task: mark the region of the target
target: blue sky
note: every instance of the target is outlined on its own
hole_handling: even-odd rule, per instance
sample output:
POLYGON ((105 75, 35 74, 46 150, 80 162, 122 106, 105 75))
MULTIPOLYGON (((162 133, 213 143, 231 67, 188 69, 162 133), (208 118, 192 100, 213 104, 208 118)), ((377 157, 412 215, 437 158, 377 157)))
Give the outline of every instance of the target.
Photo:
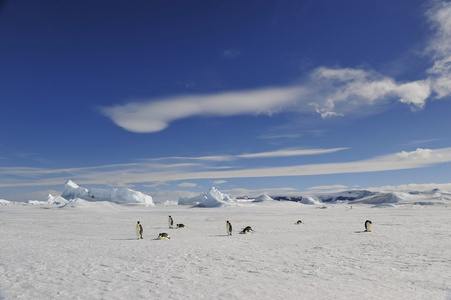
POLYGON ((451 135, 451 2, 406 0, 234 1, 47 1, 19 0, 1 2, 0 11, 0 198, 11 200, 45 199, 48 193, 60 194, 69 178, 84 187, 128 187, 147 193, 158 200, 171 199, 200 193, 212 186, 235 195, 275 194, 362 188, 409 188, 450 187, 451 135))

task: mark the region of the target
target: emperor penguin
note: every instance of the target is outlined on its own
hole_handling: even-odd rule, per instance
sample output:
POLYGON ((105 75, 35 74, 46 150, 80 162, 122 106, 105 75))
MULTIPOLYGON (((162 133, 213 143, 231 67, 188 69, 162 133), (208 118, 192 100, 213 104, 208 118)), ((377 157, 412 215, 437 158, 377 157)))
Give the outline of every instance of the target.
POLYGON ((159 240, 166 239, 170 239, 170 236, 166 233, 159 233, 158 238, 159 240))
POLYGON ((303 224, 301 220, 299 220, 294 224, 298 225, 303 224))
POLYGON ((171 228, 172 230, 173 226, 173 220, 171 216, 169 214, 168 220, 169 228, 171 228))
POLYGON ((365 223, 365 232, 371 232, 371 230, 372 222, 370 220, 366 220, 365 223))
POLYGON ((253 232, 253 230, 250 226, 246 226, 240 233, 241 234, 247 234, 253 232))
POLYGON ((176 227, 179 228, 185 228, 185 225, 183 224, 176 224, 176 227))
POLYGON ((232 225, 227 219, 226 224, 227 235, 230 236, 232 235, 232 225))
POLYGON ((143 228, 140 222, 141 221, 137 221, 136 229, 136 233, 138 237, 138 239, 143 239, 143 228))

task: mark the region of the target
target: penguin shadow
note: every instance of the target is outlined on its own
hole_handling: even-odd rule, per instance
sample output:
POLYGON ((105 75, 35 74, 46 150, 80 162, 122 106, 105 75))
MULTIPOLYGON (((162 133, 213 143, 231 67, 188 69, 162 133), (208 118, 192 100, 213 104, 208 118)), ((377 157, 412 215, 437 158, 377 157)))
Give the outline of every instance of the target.
POLYGON ((356 231, 353 233, 371 233, 365 230, 360 230, 362 231, 356 231))
POLYGON ((209 235, 209 237, 226 237, 230 235, 225 234, 217 234, 215 235, 209 235))
POLYGON ((141 239, 135 238, 122 238, 110 239, 113 241, 138 241, 142 240, 153 241, 158 241, 160 240, 157 235, 157 237, 156 238, 150 237, 152 238, 145 238, 141 239))

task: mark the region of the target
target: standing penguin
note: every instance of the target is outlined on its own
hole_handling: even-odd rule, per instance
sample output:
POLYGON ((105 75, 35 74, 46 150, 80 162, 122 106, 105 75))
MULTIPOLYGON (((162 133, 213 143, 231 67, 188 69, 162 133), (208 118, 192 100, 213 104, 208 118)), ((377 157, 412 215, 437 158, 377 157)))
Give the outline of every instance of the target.
POLYGON ((226 225, 227 235, 230 236, 232 235, 232 224, 228 221, 226 221, 226 225))
POLYGON ((169 227, 170 228, 172 229, 173 227, 173 220, 171 216, 169 215, 168 221, 169 227))
POLYGON ((143 228, 140 222, 141 221, 137 221, 136 229, 136 233, 138 237, 138 239, 143 239, 143 228))
POLYGON ((365 232, 371 232, 371 230, 372 222, 370 220, 366 220, 365 223, 365 232))

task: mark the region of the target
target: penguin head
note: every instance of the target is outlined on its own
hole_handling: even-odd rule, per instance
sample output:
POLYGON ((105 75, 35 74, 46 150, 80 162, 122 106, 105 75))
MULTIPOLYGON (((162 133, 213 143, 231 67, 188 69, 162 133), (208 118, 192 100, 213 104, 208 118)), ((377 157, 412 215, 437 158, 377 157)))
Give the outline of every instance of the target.
POLYGON ((140 221, 137 221, 137 224, 140 224, 140 221))

